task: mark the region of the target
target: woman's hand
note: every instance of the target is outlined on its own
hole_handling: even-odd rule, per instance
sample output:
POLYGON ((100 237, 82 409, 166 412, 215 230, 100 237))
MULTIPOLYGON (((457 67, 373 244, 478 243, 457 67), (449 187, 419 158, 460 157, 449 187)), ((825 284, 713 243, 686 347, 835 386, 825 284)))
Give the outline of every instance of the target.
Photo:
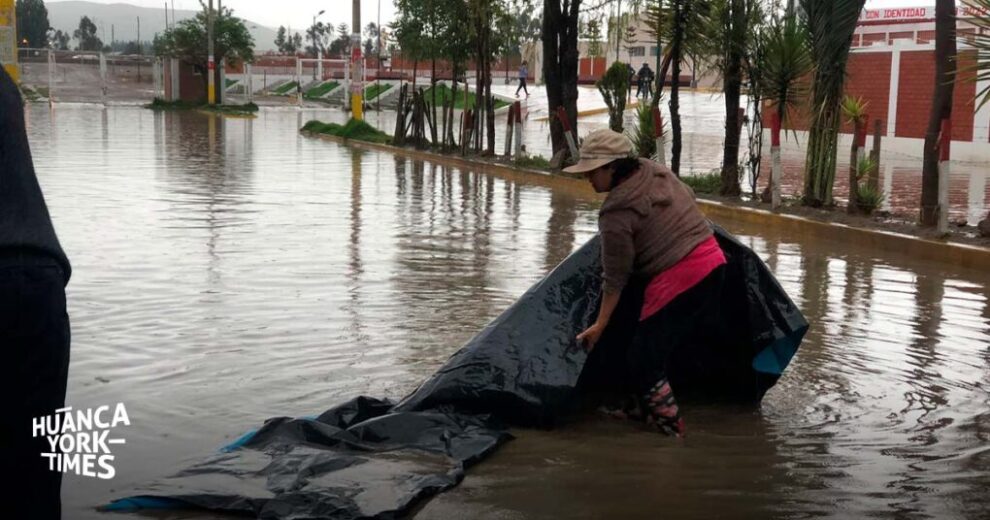
POLYGON ((577 335, 576 339, 578 340, 579 344, 584 344, 585 350, 589 352, 593 349, 600 338, 605 328, 606 327, 598 322, 595 322, 583 332, 577 335))

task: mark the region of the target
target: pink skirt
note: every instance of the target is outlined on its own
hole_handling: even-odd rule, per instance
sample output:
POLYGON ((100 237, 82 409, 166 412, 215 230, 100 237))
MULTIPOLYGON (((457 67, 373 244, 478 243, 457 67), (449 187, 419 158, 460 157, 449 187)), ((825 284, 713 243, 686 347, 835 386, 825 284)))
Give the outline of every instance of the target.
POLYGON ((687 255, 675 264, 654 277, 647 286, 639 320, 643 321, 661 309, 676 297, 701 281, 717 267, 726 263, 726 258, 713 235, 699 244, 687 255))

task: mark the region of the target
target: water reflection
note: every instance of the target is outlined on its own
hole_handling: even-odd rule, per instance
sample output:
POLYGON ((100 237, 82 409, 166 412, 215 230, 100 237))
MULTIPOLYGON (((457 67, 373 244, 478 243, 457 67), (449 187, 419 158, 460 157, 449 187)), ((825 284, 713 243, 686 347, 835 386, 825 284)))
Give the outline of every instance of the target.
MULTIPOLYGON (((327 114, 265 109, 256 120, 227 119, 195 113, 156 113, 135 108, 60 106, 49 114, 29 106, 29 134, 38 170, 57 228, 76 270, 69 291, 75 338, 68 402, 89 407, 125 398, 134 426, 120 455, 115 489, 163 475, 273 415, 308 415, 359 393, 400 398, 596 229, 598 200, 576 190, 550 189, 535 181, 490 175, 299 137, 298 124, 327 114), (96 137, 86 133, 100 117, 96 137)), ((463 486, 429 503, 420 517, 636 517, 648 512, 676 510, 680 518, 710 518, 713 507, 749 518, 781 518, 889 516, 911 518, 980 517, 989 507, 990 396, 990 276, 984 271, 952 269, 839 243, 723 221, 764 258, 813 324, 801 352, 759 411, 714 407, 687 409, 690 436, 683 445, 619 424, 588 419, 556 432, 518 432, 518 439, 470 474, 463 486)), ((64 493, 71 519, 95 516, 89 508, 112 495, 107 482, 67 478, 64 493)))

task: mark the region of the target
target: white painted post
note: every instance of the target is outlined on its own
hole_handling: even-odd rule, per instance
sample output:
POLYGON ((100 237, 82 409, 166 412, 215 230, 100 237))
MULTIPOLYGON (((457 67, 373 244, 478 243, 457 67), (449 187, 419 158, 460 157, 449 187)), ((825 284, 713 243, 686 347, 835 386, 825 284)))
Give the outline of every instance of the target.
POLYGON ((778 210, 781 205, 781 188, 782 164, 780 146, 781 120, 778 113, 774 112, 771 116, 771 177, 770 181, 771 195, 771 206, 773 210, 778 210))
MULTIPOLYGON (((990 142, 990 103, 985 103, 974 113, 973 136, 973 142, 985 144, 990 142)), ((990 78, 985 78, 976 81, 976 92, 983 92, 990 88, 990 78)))
POLYGON ((940 234, 948 233, 949 193, 950 159, 951 127, 951 119, 947 118, 942 120, 942 128, 940 136, 939 151, 939 160, 938 171, 939 175, 938 194, 938 220, 937 229, 940 234))
POLYGON ((514 132, 514 157, 522 157, 522 134, 523 130, 522 117, 522 106, 521 102, 516 102, 517 106, 514 132))
POLYGON ((344 87, 342 101, 342 105, 346 110, 350 105, 350 71, 351 67, 345 63, 344 70, 344 87))
POLYGON ((104 53, 100 52, 99 55, 99 70, 101 78, 101 82, 102 100, 103 104, 106 104, 107 86, 106 76, 107 70, 105 57, 104 53))
POLYGON ((781 152, 779 146, 771 146, 771 206, 773 210, 778 210, 781 205, 781 183, 782 169, 781 152))
POLYGON ((54 81, 54 77, 56 73, 56 65, 55 56, 52 50, 50 48, 48 51, 48 80, 49 102, 51 105, 54 101, 54 92, 53 87, 54 81))
POLYGON ((225 60, 221 59, 219 63, 220 73, 220 84, 218 90, 217 100, 218 104, 223 105, 225 104, 227 98, 226 94, 227 88, 225 68, 225 60))
POLYGON ((253 65, 249 63, 245 65, 245 81, 246 97, 247 103, 253 102, 253 65))
POLYGON ((164 97, 161 95, 162 87, 162 76, 163 72, 162 67, 163 66, 161 58, 156 57, 153 62, 152 70, 153 74, 154 92, 154 97, 159 98, 164 97))
POLYGON ((891 63, 889 89, 888 103, 887 126, 886 135, 890 138, 896 137, 897 109, 899 90, 899 81, 901 50, 896 41, 891 50, 891 63))
POLYGON ((303 101, 301 84, 302 70, 302 64, 301 60, 297 56, 296 61, 296 72, 297 94, 297 104, 301 106, 303 101))
POLYGON ((179 60, 175 58, 169 58, 171 70, 172 95, 170 101, 176 101, 182 98, 180 92, 181 84, 179 75, 180 73, 179 60))
POLYGON ((657 162, 666 167, 665 150, 665 145, 663 137, 663 130, 662 117, 658 106, 653 108, 653 118, 655 138, 655 142, 657 162))
POLYGON ((317 64, 317 78, 316 78, 318 82, 322 82, 324 78, 323 74, 322 53, 322 49, 319 49, 317 56, 318 57, 317 64))

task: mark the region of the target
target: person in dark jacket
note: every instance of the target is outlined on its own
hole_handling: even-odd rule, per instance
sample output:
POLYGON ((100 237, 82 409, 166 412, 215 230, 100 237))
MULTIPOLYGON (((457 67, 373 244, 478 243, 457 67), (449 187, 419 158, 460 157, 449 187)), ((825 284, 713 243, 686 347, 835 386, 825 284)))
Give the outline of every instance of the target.
POLYGON ((580 151, 581 160, 564 171, 585 174, 597 192, 608 194, 599 212, 603 273, 602 301, 596 321, 576 337, 589 350, 593 348, 607 326, 624 288, 635 278, 648 282, 635 334, 628 351, 628 369, 638 401, 628 411, 664 433, 683 437, 685 429, 671 383, 670 358, 679 352, 722 341, 719 303, 725 274, 726 257, 713 235, 713 230, 696 205, 693 191, 664 166, 646 159, 636 159, 631 141, 622 134, 606 129, 592 132, 585 138, 580 151))
POLYGON ((648 63, 644 63, 637 74, 637 92, 636 96, 638 99, 642 93, 644 99, 648 98, 650 94, 650 85, 654 78, 654 74, 648 63))
POLYGON ((8 478, 2 487, 7 496, 2 502, 4 518, 57 519, 61 517, 60 491, 61 473, 49 469, 49 460, 40 454, 52 452, 44 436, 33 437, 32 419, 54 414, 64 406, 69 359, 70 330, 66 309, 65 288, 71 273, 70 264, 59 243, 35 174, 25 128, 24 107, 17 87, 0 65, 0 341, 5 359, 5 402, 9 403, 0 415, 0 445, 8 478))

